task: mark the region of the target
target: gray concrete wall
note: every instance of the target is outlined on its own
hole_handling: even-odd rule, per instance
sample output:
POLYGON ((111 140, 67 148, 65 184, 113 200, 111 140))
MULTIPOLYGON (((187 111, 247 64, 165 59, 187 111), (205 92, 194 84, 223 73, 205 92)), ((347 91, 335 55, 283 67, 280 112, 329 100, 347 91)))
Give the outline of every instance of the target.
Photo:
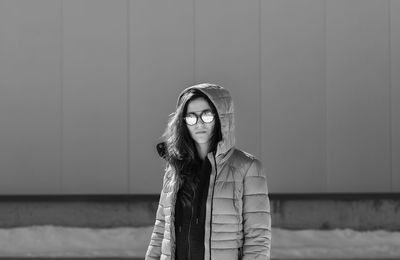
POLYGON ((76 227, 96 227, 100 228, 131 226, 142 226, 151 225, 153 221, 158 202, 156 196, 150 197, 119 197, 115 198, 102 196, 80 197, 0 197, 0 228, 37 225, 54 225, 76 227))
MULTIPOLYGON (((36 225, 55 225, 79 227, 90 227, 103 228, 129 226, 144 226, 153 225, 158 202, 158 196, 78 196, 76 197, 0 197, 0 228, 36 225)), ((272 223, 273 227, 292 229, 340 229, 349 228, 357 230, 375 230, 380 229, 400 231, 400 194, 393 195, 383 194, 378 195, 364 194, 331 194, 293 195, 271 194, 271 203, 272 223)))
POLYGON ((343 229, 348 228, 358 230, 376 230, 380 229, 389 230, 400 230, 400 196, 394 197, 382 197, 351 195, 321 196, 304 197, 300 196, 296 197, 279 197, 272 200, 272 212, 273 226, 291 229, 343 229))

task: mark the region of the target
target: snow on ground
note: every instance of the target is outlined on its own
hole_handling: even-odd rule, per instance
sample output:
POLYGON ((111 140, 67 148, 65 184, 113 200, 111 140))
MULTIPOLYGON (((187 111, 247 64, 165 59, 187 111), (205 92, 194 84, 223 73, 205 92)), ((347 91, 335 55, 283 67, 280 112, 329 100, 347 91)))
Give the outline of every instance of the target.
MULTIPOLYGON (((0 229, 0 256, 21 257, 27 256, 78 257, 112 256, 127 257, 143 257, 145 253, 153 227, 98 229, 57 227, 53 226, 35 226, 28 227, 0 229)), ((400 257, 400 232, 375 231, 367 232, 357 232, 349 229, 328 231, 316 230, 308 230, 292 231, 275 228, 272 232, 272 247, 271 254, 272 258, 316 258, 320 259, 327 258, 391 258, 400 257)))

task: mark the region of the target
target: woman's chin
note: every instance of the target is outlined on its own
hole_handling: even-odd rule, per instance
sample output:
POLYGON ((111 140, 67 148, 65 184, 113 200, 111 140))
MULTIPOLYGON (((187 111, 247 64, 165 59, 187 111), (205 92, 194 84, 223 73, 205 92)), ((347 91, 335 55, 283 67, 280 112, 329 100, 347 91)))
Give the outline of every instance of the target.
POLYGON ((200 138, 196 137, 198 138, 194 138, 195 142, 198 144, 208 144, 209 140, 209 138, 200 138))

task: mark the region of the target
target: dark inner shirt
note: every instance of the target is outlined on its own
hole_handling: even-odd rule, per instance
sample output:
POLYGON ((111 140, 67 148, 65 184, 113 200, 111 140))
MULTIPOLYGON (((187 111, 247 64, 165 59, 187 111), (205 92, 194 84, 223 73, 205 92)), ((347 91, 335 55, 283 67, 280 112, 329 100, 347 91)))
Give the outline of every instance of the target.
POLYGON ((175 260, 180 260, 184 259, 191 260, 204 259, 204 238, 205 224, 206 202, 208 193, 209 181, 211 170, 211 165, 208 159, 206 157, 205 159, 196 173, 200 178, 199 185, 190 205, 183 205, 180 201, 181 193, 178 191, 175 209, 175 233, 176 241, 175 260))

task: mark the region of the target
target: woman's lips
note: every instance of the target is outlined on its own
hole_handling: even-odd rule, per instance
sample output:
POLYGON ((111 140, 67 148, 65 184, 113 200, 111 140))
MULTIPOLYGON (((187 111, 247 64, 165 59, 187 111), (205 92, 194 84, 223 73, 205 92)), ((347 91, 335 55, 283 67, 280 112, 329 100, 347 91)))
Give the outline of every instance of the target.
POLYGON ((195 132, 195 134, 205 134, 208 132, 206 131, 199 131, 195 132))

